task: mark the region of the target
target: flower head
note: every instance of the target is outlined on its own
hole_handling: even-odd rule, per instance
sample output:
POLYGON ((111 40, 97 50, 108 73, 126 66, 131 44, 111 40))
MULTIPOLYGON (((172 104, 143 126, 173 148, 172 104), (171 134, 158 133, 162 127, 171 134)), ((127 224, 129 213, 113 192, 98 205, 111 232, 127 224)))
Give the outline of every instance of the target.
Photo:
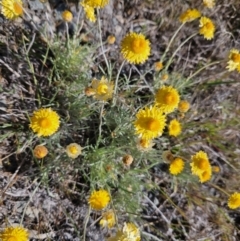
POLYGON ((155 71, 159 71, 163 69, 163 63, 159 61, 154 63, 155 71))
POLYGON ((137 143, 137 147, 140 151, 145 152, 152 150, 152 147, 156 144, 152 142, 152 139, 149 139, 139 138, 137 143))
POLYGON ((148 58, 150 54, 150 44, 149 40, 147 40, 143 34, 139 34, 132 32, 131 32, 124 37, 121 43, 121 52, 123 56, 129 63, 136 64, 144 63, 148 58))
POLYGON ((109 35, 107 39, 108 44, 114 44, 116 40, 115 36, 113 35, 109 35))
POLYGON ((60 124, 59 115, 54 111, 50 108, 41 108, 41 109, 34 111, 33 115, 34 116, 30 117, 30 128, 35 132, 36 132, 39 137, 42 136, 49 136, 55 133, 58 129, 60 124))
POLYGON ((94 11, 94 7, 93 7, 89 5, 84 2, 81 2, 81 4, 83 8, 85 13, 88 20, 92 22, 96 22, 96 17, 94 11))
POLYGON ((183 171, 184 167, 184 161, 180 158, 176 158, 172 161, 171 161, 170 165, 169 170, 172 175, 177 175, 183 171))
POLYGON ((62 12, 62 17, 65 22, 71 22, 73 18, 73 15, 70 11, 66 10, 62 12))
POLYGON ((83 4, 85 4, 89 6, 89 7, 96 8, 104 8, 109 2, 109 0, 83 0, 83 4))
POLYGON ((91 87, 92 85, 92 89, 95 93, 94 92, 94 97, 98 100, 107 101, 107 100, 112 98, 113 92, 114 84, 103 77, 102 77, 100 81, 96 79, 93 79, 92 82, 91 87))
POLYGON ((206 153, 202 151, 200 151, 191 157, 192 161, 191 166, 191 170, 193 174, 198 176, 199 177, 201 182, 204 182, 210 180, 212 172, 212 170, 208 157, 206 153))
POLYGON ((131 165, 133 161, 133 157, 132 156, 127 154, 128 155, 125 155, 122 159, 123 163, 127 166, 130 166, 131 165))
POLYGON ((179 94, 177 90, 171 86, 162 86, 157 92, 155 96, 155 102, 158 107, 162 109, 161 110, 167 114, 173 112, 178 106, 178 104, 180 100, 179 94))
POLYGON ((190 108, 190 103, 189 102, 185 100, 181 100, 178 105, 178 110, 183 113, 186 113, 190 108))
POLYGON ((41 145, 38 145, 34 148, 33 152, 34 156, 39 159, 43 158, 48 154, 48 150, 45 146, 41 145))
POLYGON ((66 148, 66 152, 69 157, 74 159, 78 157, 82 152, 82 148, 79 144, 75 143, 73 143, 69 144, 66 148))
POLYGON ((200 26, 199 33, 199 34, 204 36, 205 39, 210 40, 214 37, 215 27, 215 26, 211 19, 206 17, 201 17, 200 19, 200 23, 199 28, 200 26))
POLYGON ((110 228, 114 226, 116 222, 115 216, 115 212, 114 214, 113 210, 108 210, 107 212, 103 213, 102 218, 100 221, 100 224, 101 226, 110 228))
POLYGON ((236 69, 240 72, 240 55, 239 50, 235 49, 231 49, 230 51, 228 65, 227 67, 228 71, 232 71, 236 69))
POLYGON ((228 207, 232 209, 236 209, 236 208, 240 207, 240 193, 236 192, 234 193, 229 197, 228 202, 228 207))
POLYGON ((97 210, 101 210, 105 208, 108 204, 110 200, 110 196, 108 192, 108 191, 101 189, 97 191, 96 190, 92 192, 88 201, 89 204, 91 208, 97 210))
POLYGON ((162 111, 158 108, 155 106, 150 108, 146 107, 145 109, 140 109, 137 114, 136 117, 137 118, 135 122, 134 123, 136 135, 137 133, 142 139, 149 140, 162 135, 163 130, 165 126, 166 118, 162 111))
POLYGON ((10 227, 6 228, 1 232, 0 233, 0 240, 3 241, 28 241, 29 239, 29 235, 27 230, 19 226, 17 227, 10 227))
POLYGON ((215 0, 203 0, 204 7, 205 6, 208 8, 213 8, 215 5, 215 0))
POLYGON ((181 15, 179 19, 181 23, 182 22, 183 23, 190 22, 200 17, 201 15, 201 13, 196 9, 189 9, 187 10, 183 13, 181 15))
POLYGON ((115 236, 108 239, 106 240, 109 241, 140 241, 141 237, 140 236, 140 232, 138 228, 132 223, 124 223, 124 225, 122 229, 120 230, 118 230, 117 234, 115 236))
POLYGON ((2 14, 6 17, 4 18, 10 19, 14 19, 22 15, 23 15, 23 7, 22 0, 2 0, 1 4, 2 10, 2 14))
POLYGON ((171 163, 174 159, 174 157, 171 151, 169 150, 165 150, 167 151, 163 151, 162 156, 163 161, 167 163, 171 163))
POLYGON ((216 166, 212 166, 212 171, 215 173, 219 173, 220 171, 220 167, 215 165, 216 166))
POLYGON ((169 135, 172 136, 177 137, 181 132, 182 128, 180 122, 175 119, 174 119, 172 120, 171 120, 168 127, 169 131, 169 135))

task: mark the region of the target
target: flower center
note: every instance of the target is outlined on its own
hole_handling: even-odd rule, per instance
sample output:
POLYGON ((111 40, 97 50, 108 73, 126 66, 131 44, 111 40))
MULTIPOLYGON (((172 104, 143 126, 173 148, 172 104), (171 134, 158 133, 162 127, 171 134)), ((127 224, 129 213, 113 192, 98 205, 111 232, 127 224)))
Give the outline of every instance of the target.
POLYGON ((13 8, 16 14, 18 15, 22 15, 23 14, 23 10, 22 5, 18 2, 16 0, 13 4, 13 8))
POLYGON ((213 24, 210 22, 209 22, 205 24, 206 30, 210 30, 213 29, 213 24))
POLYGON ((169 105, 173 103, 174 99, 171 93, 167 93, 165 97, 165 101, 166 103, 167 104, 169 105))
POLYGON ((105 84, 100 84, 97 89, 98 94, 102 95, 107 93, 108 89, 108 86, 105 84))
POLYGON ((49 120, 50 119, 44 118, 40 120, 40 125, 42 128, 46 128, 50 127, 51 123, 49 120))
POLYGON ((77 147, 75 146, 71 146, 69 149, 69 150, 72 154, 76 154, 78 151, 77 147))
POLYGON ((150 131, 158 131, 160 127, 160 124, 158 120, 152 118, 148 121, 147 126, 150 131))
POLYGON ((198 165, 199 169, 204 170, 208 168, 208 161, 204 159, 200 159, 198 165))
POLYGON ((240 54, 234 53, 233 53, 231 58, 234 62, 238 63, 239 62, 240 64, 240 54))
POLYGON ((143 41, 140 39, 134 39, 132 43, 132 48, 134 53, 138 53, 137 54, 142 52, 143 50, 143 41))

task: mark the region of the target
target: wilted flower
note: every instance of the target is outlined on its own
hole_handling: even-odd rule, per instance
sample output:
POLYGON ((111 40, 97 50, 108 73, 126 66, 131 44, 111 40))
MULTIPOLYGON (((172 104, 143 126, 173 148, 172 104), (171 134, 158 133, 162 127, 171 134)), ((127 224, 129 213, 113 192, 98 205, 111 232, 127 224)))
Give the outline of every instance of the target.
POLYGON ((34 116, 30 117, 30 128, 35 132, 36 132, 39 137, 42 136, 49 136, 55 133, 58 129, 60 124, 59 115, 54 111, 50 108, 41 108, 41 109, 34 111, 33 115, 34 116))
POLYGON ((178 105, 180 98, 177 90, 171 86, 164 86, 160 88, 155 95, 155 102, 158 107, 165 113, 170 113, 174 111, 178 106, 178 105))
POLYGON ((105 208, 108 204, 110 200, 110 196, 108 192, 108 191, 101 189, 100 190, 92 192, 88 201, 89 204, 91 208, 97 210, 101 210, 105 208))
POLYGON ((214 37, 215 27, 215 26, 211 19, 206 17, 201 17, 200 22, 200 26, 199 24, 200 29, 199 30, 199 34, 204 36, 205 39, 210 40, 214 37))
POLYGON ((14 19, 22 15, 23 15, 23 7, 22 0, 2 0, 1 3, 2 10, 2 14, 8 19, 14 19))
POLYGON ((120 230, 118 230, 117 234, 115 236, 108 239, 106 240, 109 241, 140 241, 141 237, 140 236, 140 232, 138 228, 132 223, 124 223, 124 225, 122 229, 120 230))
POLYGON ((232 209, 236 209, 236 208, 240 207, 240 193, 236 192, 234 193, 229 197, 228 202, 228 207, 232 209))
POLYGON ((156 144, 154 143, 153 143, 152 139, 147 139, 139 138, 137 143, 137 147, 140 151, 145 152, 152 150, 152 147, 156 144))
POLYGON ((131 32, 124 37, 121 43, 121 52, 123 56, 129 63, 136 64, 144 63, 148 58, 150 54, 150 44, 149 40, 147 40, 143 34, 139 34, 132 32, 131 32))
POLYGON ((17 227, 10 227, 6 228, 2 231, 0 233, 0 240, 3 241, 28 241, 29 239, 29 234, 27 230, 19 226, 17 227))
POLYGON ((79 144, 75 143, 73 143, 69 144, 66 148, 66 152, 69 157, 74 159, 78 157, 82 152, 82 148, 79 144))
POLYGON ((212 171, 216 173, 220 172, 220 170, 219 166, 218 166, 214 165, 216 166, 212 166, 212 171))
POLYGON ((94 97, 98 100, 106 101, 112 98, 114 85, 113 82, 109 81, 104 77, 102 77, 100 81, 96 79, 93 79, 92 82, 91 87, 92 85, 92 91, 95 92, 94 95, 94 97))
POLYGON ((71 22, 73 18, 73 15, 70 11, 66 10, 62 12, 62 17, 65 22, 71 22))
POLYGON ((38 145, 34 148, 33 152, 34 156, 39 159, 43 158, 48 154, 48 150, 45 146, 41 145, 38 145))
POLYGON ((169 131, 169 135, 172 136, 176 137, 180 134, 182 129, 181 125, 179 121, 175 119, 171 120, 168 126, 169 131))
POLYGON ((184 161, 180 158, 176 158, 172 161, 171 161, 169 169, 169 172, 173 175, 177 175, 181 173, 183 171, 184 167, 184 161))
POLYGON ((131 165, 133 161, 133 157, 130 155, 125 155, 122 159, 123 163, 127 166, 130 166, 131 165))
POLYGON ((104 227, 112 228, 115 224, 116 223, 115 214, 113 210, 110 210, 106 211, 104 214, 103 212, 102 219, 100 221, 100 225, 104 227))
POLYGON ((185 113, 189 110, 190 106, 189 102, 185 100, 181 100, 178 105, 178 110, 183 113, 185 113))
POLYGON ((150 108, 146 107, 145 109, 140 109, 137 114, 136 117, 137 118, 135 122, 134 121, 135 130, 136 134, 140 135, 141 138, 149 140, 162 135, 163 130, 165 126, 166 118, 162 111, 158 108, 155 106, 150 108))
POLYGON ((179 19, 181 23, 182 22, 183 23, 190 22, 200 17, 201 15, 201 13, 196 9, 189 9, 187 10, 183 13, 181 15, 179 19))
POLYGON ((167 163, 171 163, 174 159, 174 157, 171 151, 167 150, 165 151, 163 151, 162 156, 163 161, 167 163))

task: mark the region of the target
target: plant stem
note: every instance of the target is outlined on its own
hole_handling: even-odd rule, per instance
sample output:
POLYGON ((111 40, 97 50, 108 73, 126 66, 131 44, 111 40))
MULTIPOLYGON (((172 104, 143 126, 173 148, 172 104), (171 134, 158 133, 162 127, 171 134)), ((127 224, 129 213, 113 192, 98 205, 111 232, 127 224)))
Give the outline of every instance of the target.
POLYGON ((166 72, 168 69, 168 68, 172 62, 172 61, 174 57, 177 53, 182 47, 187 41, 188 43, 188 39, 189 40, 198 34, 199 33, 195 33, 193 34, 186 39, 186 40, 182 42, 179 46, 174 52, 170 59, 169 60, 166 65, 165 70, 166 72))
POLYGON ((86 234, 87 226, 89 219, 91 211, 91 209, 89 206, 88 213, 86 215, 86 219, 84 224, 83 237, 83 241, 86 241, 86 234))
POLYGON ((97 13, 98 17, 97 18, 99 33, 100 46, 101 46, 102 53, 104 57, 105 62, 108 70, 108 74, 110 77, 110 72, 108 60, 107 60, 103 46, 102 38, 101 23, 99 9, 97 9, 97 13))
POLYGON ((166 56, 166 55, 168 52, 170 48, 170 47, 174 40, 177 35, 181 29, 184 25, 186 23, 182 23, 176 31, 172 37, 164 53, 161 58, 160 62, 163 62, 166 56))

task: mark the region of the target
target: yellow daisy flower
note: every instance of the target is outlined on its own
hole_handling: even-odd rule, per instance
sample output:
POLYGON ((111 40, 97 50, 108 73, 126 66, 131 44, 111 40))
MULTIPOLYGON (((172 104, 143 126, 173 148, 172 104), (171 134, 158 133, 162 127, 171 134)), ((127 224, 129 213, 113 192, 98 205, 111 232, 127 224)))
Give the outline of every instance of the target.
POLYGON ((104 8, 109 2, 109 0, 83 0, 83 1, 82 3, 87 5, 93 8, 104 8))
POLYGON ((135 130, 136 134, 140 135, 141 138, 146 140, 150 140, 154 138, 162 135, 163 130, 165 126, 166 118, 162 111, 158 108, 155 106, 150 108, 146 107, 145 109, 140 109, 137 114, 136 117, 137 118, 135 122, 134 121, 135 130))
POLYGON ((0 240, 3 241, 28 241, 29 239, 29 234, 27 230, 19 226, 17 227, 10 227, 6 228, 1 232, 0 233, 0 240))
POLYGON ((117 234, 115 236, 108 239, 106 240, 109 241, 139 241, 141 240, 140 233, 139 229, 137 228, 135 224, 131 223, 124 223, 124 225, 122 229, 120 230, 118 230, 117 234))
POLYGON ((112 228, 115 224, 116 223, 115 214, 113 211, 114 210, 108 210, 107 212, 103 213, 102 218, 100 221, 100 225, 104 227, 112 228))
POLYGON ((190 108, 190 103, 189 102, 185 100, 181 100, 178 105, 178 110, 183 113, 186 113, 190 108))
POLYGON ((201 13, 196 9, 189 9, 187 10, 183 13, 181 14, 179 19, 181 23, 182 22, 183 23, 190 22, 200 17, 201 15, 201 13))
POLYGON ((88 20, 92 22, 96 22, 96 17, 94 12, 94 8, 84 2, 81 2, 81 4, 83 8, 85 13, 88 20))
POLYGON ((197 176, 199 177, 201 183, 203 183, 210 180, 211 178, 212 173, 211 168, 212 167, 207 168, 206 170, 197 176))
POLYGON ((204 7, 205 6, 209 8, 213 8, 215 5, 215 0, 203 0, 204 7))
POLYGON ((170 163, 169 172, 173 175, 177 175, 181 173, 183 171, 184 167, 184 161, 180 158, 176 158, 170 163))
POLYGON ((140 151, 145 152, 152 150, 152 147, 156 144, 154 143, 153 143, 152 139, 147 139, 139 138, 137 143, 137 147, 140 151))
POLYGON ((228 71, 232 71, 238 68, 239 66, 240 68, 240 55, 239 50, 235 49, 231 49, 230 51, 228 65, 227 67, 228 71))
POLYGON ((208 157, 206 153, 202 151, 200 151, 191 157, 192 163, 190 164, 191 166, 192 173, 199 176, 200 175, 206 171, 211 171, 211 166, 208 157))
POLYGON ((62 12, 62 17, 65 22, 71 22, 73 18, 73 15, 70 11, 66 10, 62 12))
POLYGON ((105 77, 102 77, 100 81, 96 79, 93 80, 91 85, 94 93, 94 97, 98 100, 106 101, 112 98, 114 85, 113 82, 109 82, 105 77))
POLYGON ((149 40, 147 40, 143 34, 139 34, 132 32, 125 36, 121 43, 121 52, 125 60, 127 60, 129 63, 136 64, 144 63, 148 58, 150 54, 150 44, 149 40))
POLYGON ((180 134, 182 129, 181 126, 180 122, 175 119, 171 120, 168 127, 169 131, 169 135, 172 136, 176 137, 180 134))
POLYGON ((236 192, 234 193, 229 197, 228 202, 228 207, 232 209, 236 209, 236 208, 240 207, 240 193, 236 192))
POLYGON ((43 158, 48 154, 48 150, 45 146, 41 145, 38 145, 34 148, 33 152, 34 156, 39 159, 43 158))
POLYGON ((88 201, 89 204, 91 208, 97 210, 101 210, 105 208, 108 204, 110 200, 110 196, 108 192, 108 191, 101 189, 100 190, 92 192, 88 201))
POLYGON ((201 17, 200 22, 200 26, 199 24, 200 29, 199 30, 199 34, 204 36, 205 39, 210 40, 214 37, 215 27, 215 26, 211 19, 206 17, 201 17))
POLYGON ((49 136, 55 133, 58 129, 60 124, 59 115, 54 111, 50 108, 41 108, 41 109, 34 111, 33 115, 34 116, 30 117, 30 128, 35 132, 36 132, 39 137, 42 136, 49 136))
POLYGON ((2 14, 6 17, 4 18, 10 19, 14 19, 22 15, 23 15, 23 7, 22 0, 2 0, 1 4, 2 10, 2 14))
POLYGON ((66 148, 66 152, 69 157, 74 159, 78 157, 82 152, 82 148, 79 144, 75 143, 73 143, 69 144, 66 148))
POLYGON ((158 107, 162 109, 163 112, 167 114, 173 112, 178 106, 180 99, 180 98, 179 94, 177 90, 171 86, 162 86, 157 92, 155 96, 155 102, 158 107))

